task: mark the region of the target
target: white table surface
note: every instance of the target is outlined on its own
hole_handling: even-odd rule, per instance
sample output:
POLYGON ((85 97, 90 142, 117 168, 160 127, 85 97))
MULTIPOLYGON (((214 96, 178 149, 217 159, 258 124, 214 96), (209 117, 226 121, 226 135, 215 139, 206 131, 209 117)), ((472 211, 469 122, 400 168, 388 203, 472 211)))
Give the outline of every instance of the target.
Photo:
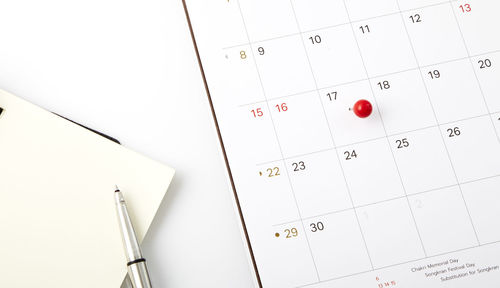
POLYGON ((254 287, 236 213, 214 125, 185 18, 181 0, 144 0, 140 1, 102 0, 71 1, 65 0, 0 0, 0 87, 52 111, 117 138, 126 146, 175 168, 177 173, 171 187, 143 244, 144 253, 149 262, 154 287, 254 287))

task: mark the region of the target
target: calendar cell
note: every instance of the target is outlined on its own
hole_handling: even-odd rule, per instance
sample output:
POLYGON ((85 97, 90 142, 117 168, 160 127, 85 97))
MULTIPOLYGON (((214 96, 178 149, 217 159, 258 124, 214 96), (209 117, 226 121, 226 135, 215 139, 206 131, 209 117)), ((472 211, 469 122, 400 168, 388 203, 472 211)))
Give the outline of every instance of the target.
POLYGON ((492 227, 500 227, 500 210, 498 207, 498 203, 500 203, 500 194, 498 190, 500 186, 500 177, 495 177, 464 184, 462 186, 463 193, 471 215, 474 226, 476 229, 481 244, 495 242, 500 240, 500 229, 492 229, 492 227))
POLYGON ((466 58, 468 55, 458 26, 449 3, 433 6, 427 8, 405 12, 403 14, 404 21, 406 21, 406 26, 420 66, 426 66, 453 60, 466 58))
POLYGON ((500 79, 500 53, 498 52, 496 53, 487 54, 471 58, 475 69, 475 70, 490 112, 500 112, 500 81, 497 80, 500 79))
MULTIPOLYGON (((246 29, 249 35, 250 41, 254 42, 299 33, 299 32, 292 8, 288 0, 276 0, 272 1, 260 0, 238 0, 241 7, 241 12, 246 25, 246 29), (279 22, 275 20, 279 18, 279 22)), ((229 22, 228 25, 232 25, 229 22)))
POLYGON ((398 6, 396 0, 379 0, 375 1, 355 0, 348 0, 350 1, 345 1, 345 3, 351 19, 351 21, 358 21, 390 14, 398 13, 398 6))
POLYGON ((351 210, 310 219, 305 223, 311 247, 321 279, 329 279, 354 274, 360 271, 369 271, 372 267, 354 210, 351 210), (349 262, 344 260, 349 258, 349 262))
POLYGON ((313 1, 305 0, 293 0, 294 9, 296 14, 297 20, 299 22, 300 30, 304 32, 321 29, 343 24, 347 24, 349 21, 344 5, 343 0, 317 0, 313 1))
POLYGON ((487 109, 472 67, 469 60, 465 59, 435 66, 426 67, 427 69, 422 69, 421 72, 425 80, 429 93, 430 98, 435 110, 439 124, 451 122, 487 114, 487 109))
POLYGON ((255 184, 253 189, 245 189, 244 184, 241 188, 243 192, 241 197, 245 202, 254 207, 258 207, 261 211, 260 217, 268 223, 284 223, 288 221, 292 221, 300 218, 300 214, 295 200, 294 193, 288 180, 286 168, 282 160, 261 165, 247 168, 248 173, 253 176, 252 179, 255 184))
POLYGON ((363 63, 358 51, 356 41, 353 35, 350 25, 344 25, 336 27, 303 34, 303 37, 318 87, 324 88, 367 78, 364 68, 363 63), (319 44, 317 39, 321 39, 319 44), (339 42, 338 39, 344 39, 339 42))
MULTIPOLYGON (((232 78, 232 81, 227 81, 220 87, 216 87, 223 91, 224 101, 227 105, 236 106, 241 105, 241 103, 252 103, 266 100, 261 88, 258 75, 251 50, 252 46, 248 45, 238 47, 224 50, 220 57, 225 58, 224 65, 221 70, 227 73, 227 74, 238 73, 239 77, 232 78)), ((231 75, 227 75, 228 80, 231 75)))
POLYGON ((441 127, 441 131, 445 139, 459 182, 464 182, 477 180, 482 178, 500 175, 500 166, 497 164, 500 163, 500 143, 496 135, 489 116, 485 116, 449 124, 441 127))
POLYGON ((268 99, 271 99, 315 90, 316 88, 306 53, 303 47, 301 36, 296 36, 286 37, 270 41, 260 42, 253 45, 254 49, 261 49, 264 52, 256 55, 257 65, 265 92, 268 99))
POLYGON ((380 112, 387 132, 390 135, 437 125, 436 119, 425 88, 418 70, 410 71, 383 77, 373 79, 371 84, 375 86, 374 90, 380 112), (383 85, 376 84, 389 83, 386 90, 383 85))
MULTIPOLYGON (((253 104, 255 105, 244 106, 232 111, 226 116, 235 119, 236 125, 227 125, 221 124, 221 130, 239 135, 238 139, 235 139, 235 143, 239 144, 233 153, 244 153, 253 164, 282 158, 276 135, 273 128, 273 123, 271 118, 271 114, 265 103, 253 104)), ((226 119, 223 115, 220 119, 226 119)))
MULTIPOLYGON (((262 281, 272 287, 295 287, 310 283, 318 280, 315 267, 308 243, 307 236, 300 221, 272 227, 266 227, 264 236, 268 238, 266 249, 270 249, 274 253, 260 253, 257 262, 264 269, 260 274, 262 281), (271 268, 278 267, 283 268, 276 270, 271 268), (288 274, 289 271, 294 271, 293 275, 288 274)), ((259 244, 264 242, 256 241, 252 246, 259 252, 259 244)))
MULTIPOLYGON (((235 45, 235 43, 243 44, 248 43, 248 38, 245 32, 244 27, 244 23, 242 20, 240 11, 239 6, 237 1, 225 2, 226 1, 214 2, 214 4, 220 6, 219 8, 225 12, 220 14, 217 18, 216 24, 218 28, 222 32, 217 39, 221 46, 222 47, 226 47, 230 46, 235 45), (231 25, 227 25, 227 23, 231 23, 231 25)), ((214 37, 214 35, 210 35, 210 37, 214 37)))
POLYGON ((291 157, 299 155, 307 154, 333 148, 333 145, 327 122, 317 92, 303 94, 270 101, 269 104, 272 110, 276 131, 284 157, 291 157))
POLYGON ((363 141, 384 137, 385 133, 378 111, 375 106, 372 113, 368 118, 362 119, 358 117, 350 110, 357 101, 364 98, 374 104, 374 101, 368 80, 360 82, 334 87, 328 89, 320 90, 321 97, 335 142, 336 146, 342 146, 363 141))
POLYGON ((498 5, 497 1, 491 1, 471 0, 465 1, 461 0, 452 3, 454 10, 456 16, 470 54, 474 56, 485 53, 489 53, 500 50, 500 39, 494 36, 498 33, 497 13, 498 15, 498 5))
POLYGON ((358 213, 362 231, 365 237, 370 257, 375 268, 378 268, 405 262, 418 259, 425 257, 420 239, 411 214, 411 211, 406 198, 402 198, 356 209, 358 213))
POLYGON ((390 138, 392 147, 407 194, 412 194, 449 186, 458 184, 455 176, 442 139, 439 128, 434 127, 426 129, 397 135, 390 138))
POLYGON ((478 244, 472 224, 458 185, 440 190, 416 195, 409 197, 410 202, 425 250, 428 256, 430 256, 472 247, 477 246, 478 244))
POLYGON ((417 9, 417 10, 422 8, 435 6, 437 5, 441 5, 447 1, 439 0, 398 0, 400 7, 402 11, 409 10, 417 9))
POLYGON ((365 205, 377 202, 404 196, 404 192, 400 178, 392 156, 390 148, 387 143, 387 139, 383 138, 378 140, 342 147, 338 152, 346 177, 353 201, 356 206, 365 205))
MULTIPOLYGON (((416 68, 417 65, 400 14, 393 15, 352 23, 358 41, 363 59, 370 77, 375 77, 416 68)), ((364 4, 369 1, 363 1, 364 4)))
POLYGON ((331 150, 290 159, 286 160, 290 173, 290 177, 297 201, 302 217, 310 217, 327 213, 344 210, 352 207, 352 205, 341 168, 335 150, 331 150), (311 189, 311 183, 316 183, 315 187, 311 189))

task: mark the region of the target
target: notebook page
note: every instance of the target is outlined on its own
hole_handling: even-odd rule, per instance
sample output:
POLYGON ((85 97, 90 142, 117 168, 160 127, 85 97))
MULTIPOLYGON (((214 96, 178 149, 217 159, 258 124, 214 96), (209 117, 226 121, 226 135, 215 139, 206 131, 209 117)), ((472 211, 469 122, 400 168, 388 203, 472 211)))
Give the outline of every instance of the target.
POLYGON ((385 0, 364 1, 360 0, 241 0, 215 1, 185 0, 189 17, 227 156, 256 267, 256 279, 264 287, 488 287, 500 282, 500 208, 500 81, 500 38, 494 36, 499 25, 495 14, 500 8, 499 1, 385 0))
POLYGON ((139 240, 142 240, 162 200, 174 173, 172 169, 142 156, 70 122, 12 95, 0 91, 0 105, 4 110, 0 117, 0 227, 2 234, 0 254, 4 260, 0 265, 2 287, 119 287, 126 273, 126 261, 118 224, 113 195, 115 185, 119 186, 126 198, 139 240))

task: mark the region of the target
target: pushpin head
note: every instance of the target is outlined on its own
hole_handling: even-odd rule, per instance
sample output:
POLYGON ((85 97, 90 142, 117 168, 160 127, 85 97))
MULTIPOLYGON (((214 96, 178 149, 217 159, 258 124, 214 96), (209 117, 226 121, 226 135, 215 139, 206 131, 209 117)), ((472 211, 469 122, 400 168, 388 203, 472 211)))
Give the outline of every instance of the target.
POLYGON ((355 115, 361 118, 366 118, 371 115, 371 114, 373 110, 372 104, 368 101, 363 99, 356 102, 353 107, 353 112, 354 110, 355 115))

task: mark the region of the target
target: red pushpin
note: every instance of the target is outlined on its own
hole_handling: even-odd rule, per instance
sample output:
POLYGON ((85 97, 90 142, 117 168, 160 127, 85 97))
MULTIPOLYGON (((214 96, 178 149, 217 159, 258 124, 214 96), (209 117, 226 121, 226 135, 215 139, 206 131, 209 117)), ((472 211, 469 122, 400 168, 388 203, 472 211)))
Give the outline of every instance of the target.
POLYGON ((353 107, 354 114, 361 118, 366 118, 371 115, 371 114, 373 110, 372 104, 368 101, 363 99, 356 102, 353 107))

